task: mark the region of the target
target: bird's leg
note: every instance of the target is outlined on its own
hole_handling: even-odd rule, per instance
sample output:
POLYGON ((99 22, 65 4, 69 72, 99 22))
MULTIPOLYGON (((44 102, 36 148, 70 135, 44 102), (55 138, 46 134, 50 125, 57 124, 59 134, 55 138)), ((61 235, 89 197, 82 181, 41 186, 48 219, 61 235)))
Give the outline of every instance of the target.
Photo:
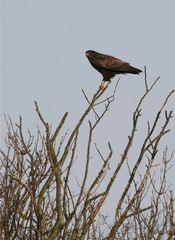
POLYGON ((99 87, 101 89, 99 90, 104 90, 105 86, 105 81, 102 80, 102 81, 99 87))
POLYGON ((107 88, 111 81, 109 79, 108 81, 102 80, 102 81, 99 87, 100 89, 101 90, 105 90, 103 89, 107 88))

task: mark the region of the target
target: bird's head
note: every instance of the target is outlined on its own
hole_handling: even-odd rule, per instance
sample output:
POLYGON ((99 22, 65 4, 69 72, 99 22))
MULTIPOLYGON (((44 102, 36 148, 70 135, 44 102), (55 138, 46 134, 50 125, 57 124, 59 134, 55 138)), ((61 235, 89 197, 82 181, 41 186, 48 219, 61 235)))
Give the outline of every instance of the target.
POLYGON ((86 57, 89 58, 95 55, 93 54, 96 53, 96 52, 92 50, 89 50, 85 52, 86 57))

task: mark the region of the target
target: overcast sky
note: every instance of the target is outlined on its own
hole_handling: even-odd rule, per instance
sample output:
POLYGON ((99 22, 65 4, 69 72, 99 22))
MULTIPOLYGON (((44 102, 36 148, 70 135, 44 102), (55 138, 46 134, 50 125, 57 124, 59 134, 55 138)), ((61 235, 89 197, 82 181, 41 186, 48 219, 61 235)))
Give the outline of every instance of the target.
MULTIPOLYGON (((157 110, 167 95, 175 86, 175 63, 174 59, 175 53, 175 0, 134 0, 130 1, 122 0, 61 0, 2 0, 1 9, 2 13, 1 60, 1 118, 4 135, 5 127, 3 113, 9 114, 14 122, 18 121, 19 115, 23 116, 24 127, 35 130, 35 125, 39 122, 34 109, 34 100, 37 100, 43 114, 54 127, 66 110, 70 112, 66 127, 71 129, 85 109, 87 105, 82 93, 82 88, 86 91, 89 97, 96 91, 102 78, 100 74, 91 67, 84 54, 86 50, 91 49, 112 55, 129 62, 134 66, 143 69, 147 65, 149 83, 151 84, 156 77, 160 76, 160 80, 155 87, 149 98, 144 104, 142 128, 141 132, 146 134, 146 120, 152 120, 157 110)), ((117 101, 113 103, 109 113, 105 117, 96 133, 96 137, 94 141, 98 142, 101 148, 110 140, 117 153, 121 154, 131 127, 132 113, 139 99, 145 91, 143 74, 138 76, 128 75, 122 76, 117 93, 117 101)), ((172 150, 174 146, 174 124, 171 125, 173 132, 165 138, 164 145, 168 144, 172 150)), ((112 93, 114 86, 114 81, 106 92, 107 96, 112 93)), ((175 98, 169 101, 169 108, 174 109, 175 98)))

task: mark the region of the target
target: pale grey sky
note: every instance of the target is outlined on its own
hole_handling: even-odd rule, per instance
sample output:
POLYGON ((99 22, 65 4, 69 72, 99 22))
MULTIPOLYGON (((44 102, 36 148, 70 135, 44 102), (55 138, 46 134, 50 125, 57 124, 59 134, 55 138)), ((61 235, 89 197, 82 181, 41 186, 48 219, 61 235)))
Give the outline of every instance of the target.
MULTIPOLYGON (((134 66, 143 69, 146 64, 150 85, 156 77, 161 76, 160 80, 153 90, 149 99, 145 102, 139 140, 146 133, 146 120, 153 120, 156 111, 166 96, 175 86, 175 80, 174 76, 175 64, 174 58, 175 54, 175 0, 134 0, 130 1, 122 0, 61 0, 1 0, 2 19, 1 54, 1 118, 4 134, 5 128, 3 114, 6 113, 10 115, 13 121, 17 121, 20 114, 23 118, 25 128, 35 129, 35 125, 39 122, 34 109, 34 100, 37 100, 46 119, 55 126, 58 121, 66 110, 70 112, 66 127, 71 129, 87 105, 81 91, 82 87, 91 97, 97 89, 102 78, 100 74, 93 69, 85 57, 84 52, 89 49, 113 55, 129 62, 134 66)), ((121 154, 131 127, 132 113, 145 88, 143 79, 143 75, 138 76, 129 75, 122 76, 117 94, 117 100, 113 105, 96 132, 96 137, 94 141, 98 142, 101 148, 110 140, 117 154, 121 154)), ((165 140, 163 147, 167 144, 174 149, 174 131, 165 140)), ((114 82, 108 89, 106 94, 110 95, 114 86, 114 82)), ((169 102, 169 108, 174 108, 175 98, 169 102)), ((173 123, 171 130, 175 130, 173 123)))

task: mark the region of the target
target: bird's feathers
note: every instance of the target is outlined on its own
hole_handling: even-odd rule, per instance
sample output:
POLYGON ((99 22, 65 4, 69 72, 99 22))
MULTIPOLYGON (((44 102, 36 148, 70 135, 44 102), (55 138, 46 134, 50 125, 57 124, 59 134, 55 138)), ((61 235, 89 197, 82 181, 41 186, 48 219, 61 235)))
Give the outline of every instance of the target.
POLYGON ((112 56, 104 54, 99 53, 92 50, 88 50, 87 52, 86 50, 86 55, 89 61, 93 67, 103 75, 104 81, 109 81, 111 77, 112 78, 117 74, 125 74, 129 73, 134 74, 138 74, 142 72, 141 70, 131 66, 130 64, 126 62, 112 56))

